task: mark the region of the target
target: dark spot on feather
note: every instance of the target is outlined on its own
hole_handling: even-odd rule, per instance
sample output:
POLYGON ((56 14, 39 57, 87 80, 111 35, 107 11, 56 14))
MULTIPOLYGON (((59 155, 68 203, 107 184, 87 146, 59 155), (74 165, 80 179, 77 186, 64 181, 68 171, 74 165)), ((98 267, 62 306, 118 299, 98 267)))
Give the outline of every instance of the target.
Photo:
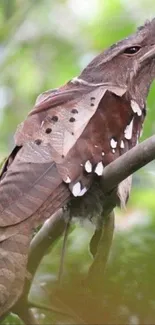
POLYGON ((95 97, 91 97, 91 100, 95 100, 95 97))
POLYGON ((48 134, 51 133, 52 129, 51 128, 47 128, 45 132, 48 134))
POLYGON ((71 113, 76 114, 78 113, 78 110, 76 109, 72 109, 71 113))
POLYGON ((42 143, 42 140, 40 139, 36 139, 35 142, 38 146, 39 145, 42 143))
POLYGON ((91 103, 91 106, 94 106, 94 103, 91 103))
POLYGON ((116 136, 113 136, 110 138, 117 142, 117 140, 116 136))
POLYGON ((62 155, 62 158, 64 158, 64 155, 62 155))
POLYGON ((70 133, 73 135, 74 135, 74 132, 70 133))
POLYGON ((75 118, 72 117, 68 120, 71 122, 75 122, 75 118))
POLYGON ((58 121, 58 117, 57 116, 53 116, 51 119, 52 121, 57 122, 58 121))
POLYGON ((143 116, 146 117, 147 111, 146 112, 146 107, 144 107, 142 111, 143 112, 143 116))

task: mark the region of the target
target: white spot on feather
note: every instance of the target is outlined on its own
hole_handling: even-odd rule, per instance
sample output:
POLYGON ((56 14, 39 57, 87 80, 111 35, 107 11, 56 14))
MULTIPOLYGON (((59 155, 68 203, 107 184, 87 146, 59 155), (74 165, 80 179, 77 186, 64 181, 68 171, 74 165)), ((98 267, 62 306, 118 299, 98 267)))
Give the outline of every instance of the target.
POLYGON ((95 171, 94 172, 99 176, 100 176, 104 173, 103 172, 104 167, 102 162, 99 162, 96 166, 95 171))
POLYGON ((71 181, 70 177, 68 175, 66 179, 64 182, 66 183, 70 183, 71 181))
POLYGON ((124 146, 124 142, 125 141, 121 140, 120 147, 122 149, 124 149, 125 145, 124 146))
POLYGON ((133 100, 131 100, 131 107, 134 113, 135 113, 139 116, 143 115, 142 114, 142 112, 138 104, 133 100))
POLYGON ((112 149, 112 153, 115 153, 115 149, 112 149))
POLYGON ((128 126, 127 124, 126 130, 125 128, 124 133, 124 135, 127 140, 130 140, 132 138, 133 124, 133 118, 128 126))
POLYGON ((106 155, 105 154, 102 150, 102 156, 106 155))
POLYGON ((112 138, 110 142, 111 148, 113 148, 113 149, 117 147, 117 140, 116 142, 114 138, 112 138))
POLYGON ((79 196, 79 195, 81 191, 81 184, 82 183, 78 182, 73 186, 72 190, 72 194, 76 197, 79 196))
POLYGON ((90 161, 91 160, 87 160, 85 164, 85 169, 87 173, 91 173, 92 171, 92 165, 90 161))
POLYGON ((78 196, 82 196, 87 192, 87 188, 85 186, 78 195, 78 196))

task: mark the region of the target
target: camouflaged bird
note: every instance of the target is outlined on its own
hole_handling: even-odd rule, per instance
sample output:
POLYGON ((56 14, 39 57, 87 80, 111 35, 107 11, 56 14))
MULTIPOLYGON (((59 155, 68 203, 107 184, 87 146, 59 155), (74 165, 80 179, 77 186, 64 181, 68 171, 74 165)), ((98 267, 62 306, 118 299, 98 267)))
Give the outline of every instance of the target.
POLYGON ((39 96, 34 107, 25 120, 18 128, 15 137, 15 147, 3 167, 0 184, 0 316, 4 315, 15 303, 21 294, 26 274, 26 269, 28 254, 28 250, 34 228, 68 202, 75 202, 79 215, 96 213, 94 200, 86 200, 89 195, 99 200, 101 207, 103 206, 100 181, 105 166, 137 144, 141 131, 146 112, 146 98, 151 84, 155 76, 155 18, 139 28, 135 34, 113 45, 95 58, 83 71, 79 77, 74 78, 58 89, 48 91, 39 96))

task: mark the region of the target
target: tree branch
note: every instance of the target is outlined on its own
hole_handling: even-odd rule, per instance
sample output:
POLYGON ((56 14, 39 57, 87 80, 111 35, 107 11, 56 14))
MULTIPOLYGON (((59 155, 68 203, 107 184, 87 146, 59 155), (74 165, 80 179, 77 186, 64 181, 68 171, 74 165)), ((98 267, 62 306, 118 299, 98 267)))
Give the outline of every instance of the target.
POLYGON ((40 262, 48 248, 51 247, 62 234, 66 226, 65 217, 64 219, 63 209, 60 209, 50 218, 45 222, 43 226, 31 241, 29 256, 28 265, 28 270, 33 276, 35 272, 40 263, 40 262))
POLYGON ((105 193, 110 191, 118 185, 119 183, 132 174, 150 162, 155 159, 155 136, 151 136, 151 137, 134 147, 126 153, 121 156, 107 166, 105 168, 103 172, 102 183, 103 188, 105 192, 105 193))
MULTIPOLYGON (((111 163, 106 167, 104 169, 102 180, 103 191, 106 193, 114 189, 119 183, 139 169, 144 166, 148 163, 155 159, 155 136, 153 136, 148 139, 144 141, 127 152, 111 163)), ((27 279, 26 282, 22 298, 20 300, 20 304, 17 312, 20 317, 21 305, 23 309, 23 303, 27 304, 25 307, 28 310, 27 298, 32 281, 37 268, 42 258, 47 250, 61 235, 65 229, 66 223, 63 216, 62 209, 56 213, 44 224, 40 230, 33 239, 31 243, 30 250, 28 265, 28 270, 32 275, 32 279, 30 280, 27 279)), ((114 221, 112 216, 111 218, 107 223, 101 237, 101 242, 99 245, 99 250, 92 266, 90 269, 88 276, 88 280, 92 279, 94 272, 99 265, 101 270, 105 269, 106 263, 112 240, 113 231, 114 225, 114 221), (100 261, 99 256, 99 252, 103 251, 105 248, 105 254, 102 253, 102 261, 100 261), (107 245, 106 239, 109 241, 107 245)))
POLYGON ((46 221, 42 227, 31 241, 28 263, 27 268, 29 274, 30 272, 30 276, 26 279, 24 288, 23 293, 16 305, 14 306, 13 311, 14 312, 24 319, 28 312, 29 306, 28 308, 28 303, 27 299, 31 285, 32 282, 36 271, 44 255, 48 248, 53 246, 52 245, 57 241, 62 234, 65 228, 66 224, 63 214, 63 210, 61 209, 60 209, 50 218, 46 221))

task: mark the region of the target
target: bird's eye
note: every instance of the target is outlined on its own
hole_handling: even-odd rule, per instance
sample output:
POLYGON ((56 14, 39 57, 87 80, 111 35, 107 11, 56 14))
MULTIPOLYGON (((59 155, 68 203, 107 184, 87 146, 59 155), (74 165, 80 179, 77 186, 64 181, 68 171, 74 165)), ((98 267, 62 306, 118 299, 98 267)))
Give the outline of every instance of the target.
POLYGON ((125 54, 132 55, 136 54, 141 48, 140 46, 131 46, 133 47, 126 48, 124 51, 125 54))

